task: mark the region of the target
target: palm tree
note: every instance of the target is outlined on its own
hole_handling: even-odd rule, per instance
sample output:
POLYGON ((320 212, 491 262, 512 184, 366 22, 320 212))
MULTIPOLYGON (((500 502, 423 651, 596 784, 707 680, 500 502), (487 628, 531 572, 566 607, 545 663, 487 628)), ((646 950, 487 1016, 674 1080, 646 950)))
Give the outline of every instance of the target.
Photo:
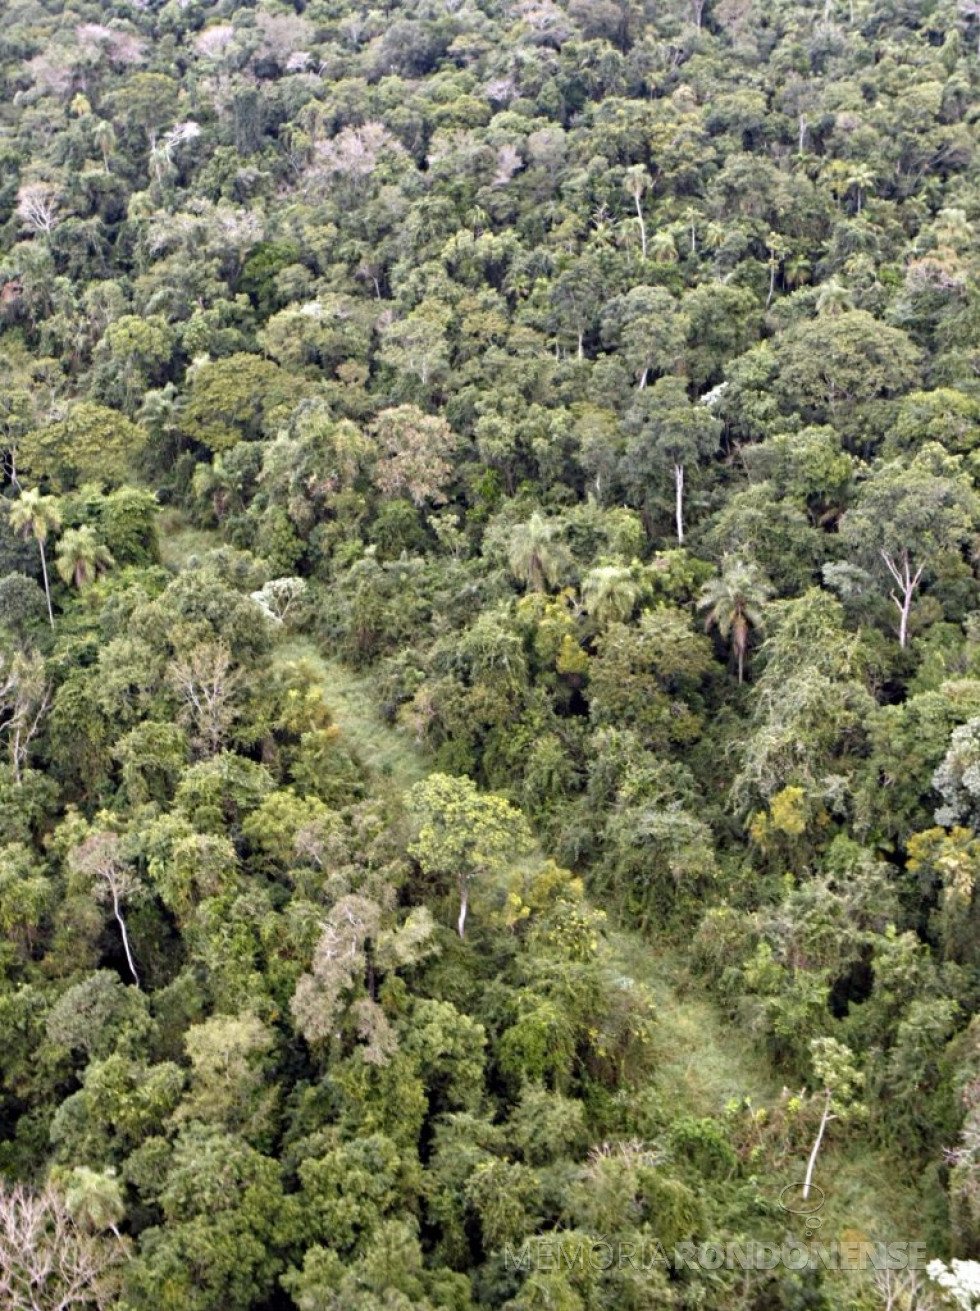
POLYGON ((803 254, 798 252, 789 256, 784 262, 784 279, 788 286, 796 288, 809 281, 812 270, 811 261, 803 254))
POLYGON ((82 589, 90 584, 115 563, 109 551, 98 539, 90 525, 75 529, 69 529, 64 535, 59 545, 57 555, 57 566, 59 574, 65 582, 82 589))
POLYGON ((657 264, 672 264, 677 262, 678 254, 675 240, 673 234, 667 229, 661 229, 653 235, 648 244, 648 250, 657 264))
POLYGON ((641 249, 643 260, 647 255, 647 234, 641 201, 644 194, 650 182, 650 178, 643 165, 634 165, 627 169, 623 182, 624 188, 633 199, 636 212, 636 217, 641 239, 641 249))
POLYGON ((611 622, 622 622, 629 618, 637 602, 639 589, 628 568, 620 566, 601 566, 591 570, 584 578, 582 584, 582 595, 587 610, 599 624, 604 625, 611 622))
POLYGON ((112 124, 107 120, 101 120, 96 123, 93 133, 93 140, 102 153, 105 174, 110 174, 109 161, 117 146, 117 138, 112 124))
POLYGON ((32 536, 38 544, 41 560, 44 585, 50 624, 54 627, 53 613, 45 549, 45 543, 49 533, 57 531, 62 526, 58 502, 54 497, 44 496, 37 490, 22 491, 21 497, 10 505, 10 520, 13 530, 19 533, 26 542, 32 536))
POLYGON ((849 171, 845 180, 845 185, 848 190, 853 190, 856 195, 856 211, 858 215, 862 212, 863 201, 865 192, 874 190, 876 179, 874 171, 866 164, 856 163, 849 171))
POLYGON ((838 280, 833 277, 821 286, 816 299, 816 307, 819 315, 826 315, 835 316, 853 308, 853 297, 851 291, 838 280))
POLYGON ((763 606, 772 594, 772 586, 754 563, 726 557, 720 576, 708 582, 702 591, 698 608, 707 610, 705 630, 716 627, 724 640, 730 640, 736 657, 739 683, 743 682, 744 662, 751 631, 763 627, 763 606))
POLYGON ((554 585, 559 579, 568 562, 567 551, 561 542, 555 540, 559 525, 536 511, 528 521, 515 527, 508 550, 508 562, 513 575, 528 588, 534 591, 544 591, 547 585, 554 585))

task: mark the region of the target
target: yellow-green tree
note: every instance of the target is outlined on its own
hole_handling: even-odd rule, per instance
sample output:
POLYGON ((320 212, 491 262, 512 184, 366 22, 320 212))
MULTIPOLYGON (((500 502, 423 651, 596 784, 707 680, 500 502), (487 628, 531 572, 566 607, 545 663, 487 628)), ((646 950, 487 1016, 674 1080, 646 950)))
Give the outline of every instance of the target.
POLYGON ((427 875, 454 879, 457 885, 460 905, 457 928, 460 938, 464 938, 471 886, 475 882, 503 872, 509 864, 529 852, 532 844, 530 829, 523 815, 504 798, 491 794, 481 795, 471 779, 435 773, 414 786, 409 793, 409 806, 417 825, 415 839, 408 849, 427 875))

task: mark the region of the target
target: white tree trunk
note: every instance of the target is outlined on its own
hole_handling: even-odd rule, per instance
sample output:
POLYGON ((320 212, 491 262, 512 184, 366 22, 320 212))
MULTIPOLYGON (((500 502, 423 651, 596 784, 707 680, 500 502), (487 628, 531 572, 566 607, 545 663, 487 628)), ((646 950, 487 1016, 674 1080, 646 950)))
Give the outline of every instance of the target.
POLYGON ((43 541, 38 537, 38 542, 42 566, 42 570, 46 600, 50 626, 54 629, 54 622, 49 580, 43 541))
POLYGON ((900 559, 896 561, 888 552, 882 549, 880 554, 897 585, 898 593, 891 591, 890 598, 898 609, 900 618, 899 629, 900 648, 905 649, 908 638, 908 625, 912 602, 922 576, 924 565, 920 565, 913 575, 908 552, 904 550, 900 559))
POLYGON ((133 960, 124 919, 121 913, 116 888, 111 887, 114 916, 119 926, 127 962, 135 984, 139 989, 140 985, 139 977, 133 960))
POLYGON ((465 937, 465 925, 468 907, 468 885, 464 880, 460 886, 460 908, 457 927, 459 936, 461 940, 465 937))
POLYGON ((684 476, 684 465, 676 464, 674 468, 675 478, 675 509, 676 529, 678 544, 682 546, 684 539, 683 506, 684 476))
POLYGON ((827 1124, 833 1117, 831 1113, 832 1095, 829 1089, 825 1093, 825 1105, 818 1132, 809 1160, 803 1187, 802 1197, 804 1201, 808 1200, 815 1166, 819 1151, 827 1124))

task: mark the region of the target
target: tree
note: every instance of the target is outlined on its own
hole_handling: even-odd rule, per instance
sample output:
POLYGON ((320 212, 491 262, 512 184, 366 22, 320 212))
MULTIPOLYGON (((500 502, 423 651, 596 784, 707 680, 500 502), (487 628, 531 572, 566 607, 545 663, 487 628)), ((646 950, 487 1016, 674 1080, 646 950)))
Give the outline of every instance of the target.
POLYGON ((975 831, 980 831, 980 717, 974 717, 953 729, 948 749, 932 777, 932 785, 943 801, 935 813, 936 823, 949 827, 960 824, 967 824, 975 831))
POLYGON ((66 530, 60 542, 57 551, 57 571, 66 583, 73 584, 80 590, 89 586, 114 564, 114 559, 106 546, 100 542, 93 527, 86 525, 79 528, 66 530))
POLYGON ((181 702, 181 718, 195 733, 194 743, 208 756, 214 757, 221 749, 233 724, 241 712, 237 699, 243 680, 241 671, 236 669, 229 647, 221 641, 203 643, 184 656, 177 657, 168 667, 167 680, 181 702))
POLYGON ((279 420, 284 421, 302 398, 305 390, 302 381, 284 371, 274 362, 251 354, 237 353, 221 359, 196 361, 189 373, 189 393, 180 413, 180 427, 185 435, 217 452, 227 452, 241 440, 254 440, 271 428, 274 432, 279 420))
POLYGON ((449 307, 437 302, 427 300, 403 319, 393 320, 384 330, 381 358, 398 372, 415 377, 424 389, 444 379, 449 368, 449 359, 446 332, 450 317, 449 307))
POLYGON ((684 490, 686 468, 713 453, 717 448, 723 425, 704 404, 690 402, 685 380, 665 376, 638 397, 628 417, 629 438, 623 460, 623 475, 638 497, 646 498, 649 479, 660 481, 667 470, 672 474, 674 485, 674 515, 678 544, 684 544, 684 490))
POLYGON ((427 501, 440 505, 446 499, 442 489, 452 472, 450 458, 458 442, 444 417, 425 414, 412 404, 381 411, 370 430, 379 446, 379 457, 375 471, 375 485, 387 497, 408 496, 416 507, 421 507, 427 501))
POLYGON ((32 536, 38 544, 50 626, 54 627, 53 613, 45 549, 45 543, 49 533, 61 529, 61 520, 58 502, 55 498, 42 495, 37 489, 22 492, 21 497, 10 505, 10 518, 12 527, 26 540, 32 536))
POLYGON ((980 1299, 980 1262, 973 1260, 962 1260, 954 1258, 948 1267, 943 1261, 937 1259, 931 1260, 927 1266, 927 1275, 962 1311, 975 1311, 980 1299))
POLYGON ((824 1103, 816 1138, 810 1154, 802 1190, 802 1201, 808 1201, 818 1154, 828 1124, 832 1119, 852 1117, 862 1114, 866 1109, 855 1099, 864 1085, 864 1075, 855 1067, 853 1054, 847 1046, 832 1038, 816 1038, 810 1043, 814 1072, 822 1087, 824 1103))
POLYGON ((252 600, 256 602, 267 616, 277 624, 284 625, 291 616, 294 621, 302 613, 308 592, 308 585, 305 579, 297 577, 283 577, 269 580, 261 589, 250 594, 252 600))
POLYGON ((275 1044, 274 1034, 267 1025, 247 1010, 234 1015, 220 1015, 190 1027, 185 1036, 185 1045, 190 1065, 190 1088, 174 1118, 178 1123, 192 1120, 222 1125, 253 1140, 267 1135, 276 1099, 276 1090, 269 1087, 269 1055, 275 1044))
POLYGON ((100 1209, 84 1208, 82 1214, 73 1215, 64 1195, 50 1184, 38 1191, 19 1185, 0 1185, 0 1300, 7 1311, 69 1311, 73 1308, 106 1311, 116 1304, 122 1267, 129 1255, 129 1244, 120 1237, 113 1223, 99 1224, 105 1217, 100 1209))
POLYGON ((604 344, 617 347, 631 368, 640 390, 646 387, 651 373, 659 374, 677 371, 683 357, 688 320, 680 311, 677 300, 663 287, 635 286, 623 296, 612 299, 603 316, 602 335, 604 344))
POLYGON ((752 630, 761 630, 763 623, 763 606, 772 594, 771 586, 755 563, 727 556, 723 562, 721 575, 706 584, 699 599, 699 608, 708 611, 705 621, 706 631, 716 627, 724 641, 731 639, 732 649, 736 656, 739 684, 743 681, 744 660, 752 630))
POLYGON ((146 132, 151 150, 155 147, 159 131, 169 123, 173 123, 178 111, 179 85, 175 79, 163 73, 139 71, 131 74, 119 88, 108 98, 117 121, 138 126, 146 132))
POLYGON ((850 309, 831 315, 824 313, 787 331, 775 343, 779 371, 774 390, 786 413, 800 413, 808 423, 830 423, 852 441, 867 444, 877 441, 891 417, 891 409, 880 404, 914 387, 920 371, 921 353, 903 331, 877 320, 865 310, 850 309))
POLYGON ((53 686, 47 676, 43 659, 36 651, 4 653, 0 657, 0 733, 8 737, 11 768, 16 782, 21 783, 23 770, 27 762, 30 744, 40 730, 41 724, 51 705, 53 686))
POLYGON ((139 988, 140 982, 131 951, 127 929, 122 910, 123 904, 139 890, 139 881, 123 853, 121 841, 117 835, 109 832, 95 831, 69 854, 69 865, 73 872, 91 880, 98 900, 111 902, 113 916, 119 928, 126 960, 135 985, 139 988))
POLYGON ((59 194, 57 188, 45 182, 25 183, 17 192, 17 214, 27 229, 33 233, 42 233, 49 237, 59 223, 59 194))
POLYGON ((471 779, 435 773, 412 787, 408 795, 409 809, 416 821, 416 835, 408 849, 425 874, 454 878, 459 895, 458 935, 463 939, 472 885, 501 873, 531 851, 532 841, 529 828, 523 816, 501 796, 480 794, 471 779))
POLYGON ((880 464, 863 486, 854 507, 841 519, 840 534, 861 562, 878 575, 884 570, 895 587, 888 593, 899 614, 898 641, 903 650, 907 644, 910 613, 916 592, 941 553, 959 550, 967 540, 980 514, 980 503, 957 458, 948 456, 937 443, 927 443, 909 463, 900 459, 880 464))
POLYGON ((127 1268, 126 1304, 144 1311, 210 1311, 217 1307, 245 1309, 273 1299, 277 1280, 284 1267, 283 1252, 300 1237, 297 1199, 284 1194, 279 1163, 251 1147, 242 1137, 215 1125, 193 1122, 183 1126, 175 1144, 158 1137, 143 1144, 141 1180, 144 1191, 159 1203, 161 1221, 141 1233, 139 1253, 127 1268))
POLYGON ((64 418, 26 434, 19 445, 18 456, 23 471, 37 480, 44 479, 55 489, 64 489, 84 483, 121 484, 129 476, 132 465, 145 446, 146 436, 144 431, 119 412, 88 401, 76 401, 70 405, 64 418))
POLYGON ((555 326, 574 341, 578 358, 585 358, 585 338, 598 317, 598 307, 602 304, 605 282, 600 266, 592 256, 583 255, 573 263, 553 281, 550 295, 555 326))
POLYGON ((512 573, 523 585, 534 591, 543 591, 549 585, 556 585, 568 564, 568 551, 558 537, 561 527, 558 521, 547 519, 536 511, 529 520, 516 526, 512 531, 508 548, 508 562, 512 573))

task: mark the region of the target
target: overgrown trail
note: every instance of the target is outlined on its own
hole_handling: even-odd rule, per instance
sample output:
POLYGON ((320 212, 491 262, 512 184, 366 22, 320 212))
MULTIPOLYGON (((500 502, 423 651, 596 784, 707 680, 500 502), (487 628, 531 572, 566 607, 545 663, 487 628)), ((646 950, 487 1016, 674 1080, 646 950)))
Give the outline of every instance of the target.
MULTIPOLYGON (((622 929, 611 936, 618 971, 648 986, 655 998, 663 1036, 658 1082, 667 1098, 694 1114, 707 1115, 720 1111, 729 1097, 747 1095, 757 1104, 765 1104, 778 1093, 756 1059, 695 985, 686 986, 677 953, 622 929)), ((371 675, 358 675, 338 661, 325 658, 310 639, 292 639, 278 647, 277 662, 306 661, 315 668, 324 685, 326 699, 336 721, 362 762, 399 792, 406 789, 428 772, 429 766, 421 749, 404 733, 385 724, 378 716, 371 675)))
MULTIPOLYGON (((654 998, 658 1019, 656 1091, 673 1113, 706 1116, 720 1114, 731 1099, 749 1098, 755 1107, 773 1106, 782 1091, 764 1057, 688 975, 680 954, 671 946, 620 928, 611 934, 615 970, 646 985, 654 998)), ((843 1234, 916 1240, 922 1236, 914 1181, 895 1178, 895 1165, 854 1140, 849 1144, 830 1143, 822 1154, 817 1181, 827 1193, 821 1237, 828 1241, 843 1234)), ((283 642, 276 653, 277 662, 308 660, 322 680, 326 699, 337 723, 362 761, 395 791, 402 792, 430 771, 423 750, 406 734, 385 724, 378 715, 372 676, 357 674, 337 660, 326 658, 311 639, 297 638, 283 642)), ((802 1177, 805 1161, 787 1161, 785 1184, 802 1177)), ((792 1218, 787 1216, 788 1231, 795 1232, 792 1218)))
MULTIPOLYGON (((670 945, 621 929, 610 934, 616 970, 650 988, 659 1019, 656 1090, 673 1113, 700 1116, 719 1114, 731 1098, 748 1097, 756 1107, 772 1106, 782 1091, 765 1060, 736 1025, 729 1022, 689 975, 680 954, 670 945)), ((409 735, 384 723, 378 714, 376 693, 371 674, 357 674, 338 660, 327 657, 312 639, 295 637, 280 642, 274 657, 277 664, 306 661, 321 679, 333 718, 358 756, 380 784, 402 793, 430 770, 424 752, 409 735)), ((891 1235, 914 1240, 922 1235, 922 1221, 916 1221, 915 1181, 895 1178, 895 1165, 853 1139, 850 1145, 831 1142, 821 1157, 817 1181, 828 1193, 821 1236, 829 1239, 842 1232, 891 1235)), ((220 533, 191 527, 183 516, 171 510, 161 525, 161 554, 165 565, 177 572, 193 558, 223 544, 220 533)), ((797 1177, 790 1162, 785 1183, 797 1177)))
POLYGON ((338 661, 325 658, 309 639, 294 639, 282 643, 275 656, 278 663, 305 661, 315 669, 325 688, 325 698, 337 725, 345 735, 348 743, 367 768, 398 791, 404 791, 428 772, 428 767, 421 753, 408 736, 386 725, 378 715, 370 677, 357 675, 338 661))

